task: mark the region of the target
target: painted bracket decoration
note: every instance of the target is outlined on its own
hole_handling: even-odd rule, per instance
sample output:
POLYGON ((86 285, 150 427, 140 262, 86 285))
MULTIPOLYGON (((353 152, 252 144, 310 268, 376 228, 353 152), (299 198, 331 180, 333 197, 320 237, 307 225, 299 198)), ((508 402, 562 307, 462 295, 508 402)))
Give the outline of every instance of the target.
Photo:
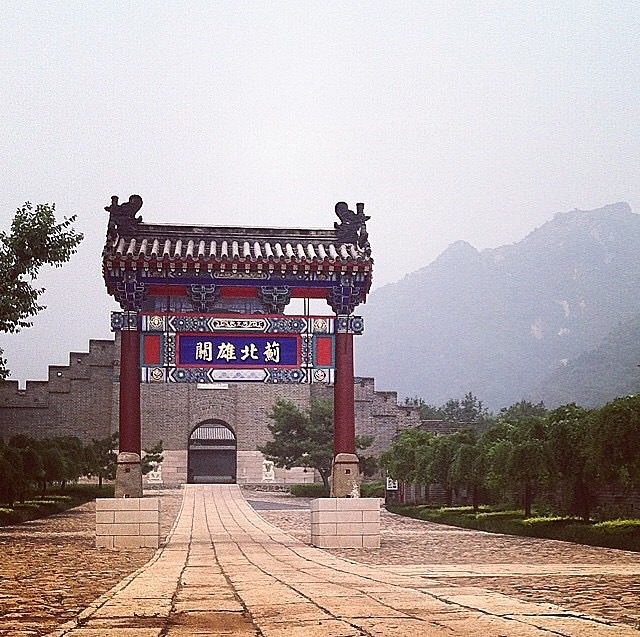
POLYGON ((357 334, 363 331, 362 317, 338 316, 242 315, 235 316, 207 314, 172 314, 146 313, 140 315, 141 335, 141 381, 151 383, 200 383, 233 382, 290 383, 332 383, 334 379, 335 353, 335 332, 347 329, 357 334))

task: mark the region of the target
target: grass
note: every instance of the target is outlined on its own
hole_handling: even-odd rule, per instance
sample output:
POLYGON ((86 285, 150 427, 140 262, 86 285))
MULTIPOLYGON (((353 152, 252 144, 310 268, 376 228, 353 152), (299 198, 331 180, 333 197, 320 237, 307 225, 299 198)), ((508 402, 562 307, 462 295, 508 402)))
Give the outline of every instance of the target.
POLYGON ((48 492, 43 496, 31 496, 22 503, 16 502, 11 508, 5 505, 0 508, 0 526, 19 524, 29 520, 46 517, 80 505, 99 497, 113 497, 113 485, 108 485, 100 489, 95 485, 70 485, 63 491, 58 489, 48 492))
POLYGON ((360 486, 360 497, 384 497, 385 490, 384 486, 382 482, 363 482, 360 486))
POLYGON ((493 510, 484 506, 476 513, 469 507, 454 507, 410 506, 388 505, 388 511, 417 519, 490 532, 567 541, 583 544, 634 551, 640 551, 640 519, 621 519, 587 523, 577 518, 557 516, 538 516, 525 518, 521 511, 507 510, 493 510))

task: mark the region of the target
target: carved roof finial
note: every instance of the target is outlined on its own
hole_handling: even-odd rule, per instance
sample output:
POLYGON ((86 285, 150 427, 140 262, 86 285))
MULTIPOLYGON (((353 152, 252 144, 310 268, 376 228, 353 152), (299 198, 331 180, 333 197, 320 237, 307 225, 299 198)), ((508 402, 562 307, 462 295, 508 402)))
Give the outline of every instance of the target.
POLYGON ((338 239, 344 243, 350 243, 354 244, 363 252, 370 252, 370 245, 368 239, 368 234, 366 228, 366 223, 371 217, 364 214, 364 203, 356 203, 356 213, 349 209, 347 202, 338 202, 335 207, 335 211, 341 222, 333 224, 338 236, 338 239))
POLYGON ((118 235, 122 236, 134 234, 138 224, 142 222, 142 216, 136 217, 136 215, 141 208, 143 203, 142 199, 138 194, 134 194, 129 197, 129 201, 121 204, 118 203, 119 196, 111 196, 111 204, 104 209, 110 213, 108 225, 108 237, 114 238, 118 235))

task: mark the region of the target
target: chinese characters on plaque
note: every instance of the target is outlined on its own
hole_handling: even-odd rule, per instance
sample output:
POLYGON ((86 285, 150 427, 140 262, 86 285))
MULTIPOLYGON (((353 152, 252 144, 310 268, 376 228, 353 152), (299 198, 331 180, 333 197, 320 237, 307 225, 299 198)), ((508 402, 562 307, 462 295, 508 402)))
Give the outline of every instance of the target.
POLYGON ((194 365, 223 367, 232 366, 293 366, 299 364, 299 337, 293 336, 264 337, 260 336, 213 336, 179 335, 179 363, 183 365, 194 365))

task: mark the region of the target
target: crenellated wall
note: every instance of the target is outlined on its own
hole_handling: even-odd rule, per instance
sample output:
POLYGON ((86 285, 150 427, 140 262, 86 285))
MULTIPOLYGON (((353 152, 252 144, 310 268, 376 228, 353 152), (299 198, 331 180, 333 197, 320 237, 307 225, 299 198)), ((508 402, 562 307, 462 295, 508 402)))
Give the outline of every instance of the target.
POLYGON ((69 364, 65 366, 48 366, 48 381, 27 381, 25 390, 19 390, 17 381, 0 381, 0 436, 7 439, 16 434, 23 433, 38 438, 60 435, 73 435, 87 441, 109 435, 112 430, 112 395, 114 360, 114 342, 107 340, 90 340, 88 352, 72 352, 69 356, 69 364))
MULTIPOLYGON (((217 419, 227 423, 237 436, 239 478, 244 475, 249 482, 262 474, 262 459, 256 448, 270 439, 268 414, 277 398, 284 398, 305 409, 312 398, 333 399, 333 388, 325 385, 269 384, 247 384, 235 383, 207 385, 175 384, 142 384, 141 391, 142 447, 150 447, 162 439, 165 450, 164 481, 179 482, 186 478, 187 447, 190 434, 203 421, 217 419)), ((0 382, 0 436, 7 439, 16 434, 23 433, 38 438, 72 434, 86 442, 107 436, 118 429, 119 367, 119 341, 93 340, 89 344, 89 352, 71 352, 67 366, 49 366, 47 381, 28 381, 25 390, 19 390, 17 381, 0 382)), ((417 410, 397 405, 397 392, 375 391, 374 378, 355 378, 356 434, 374 436, 374 443, 366 454, 377 455, 387 448, 398 431, 408 427, 418 426, 420 422, 417 410)))

